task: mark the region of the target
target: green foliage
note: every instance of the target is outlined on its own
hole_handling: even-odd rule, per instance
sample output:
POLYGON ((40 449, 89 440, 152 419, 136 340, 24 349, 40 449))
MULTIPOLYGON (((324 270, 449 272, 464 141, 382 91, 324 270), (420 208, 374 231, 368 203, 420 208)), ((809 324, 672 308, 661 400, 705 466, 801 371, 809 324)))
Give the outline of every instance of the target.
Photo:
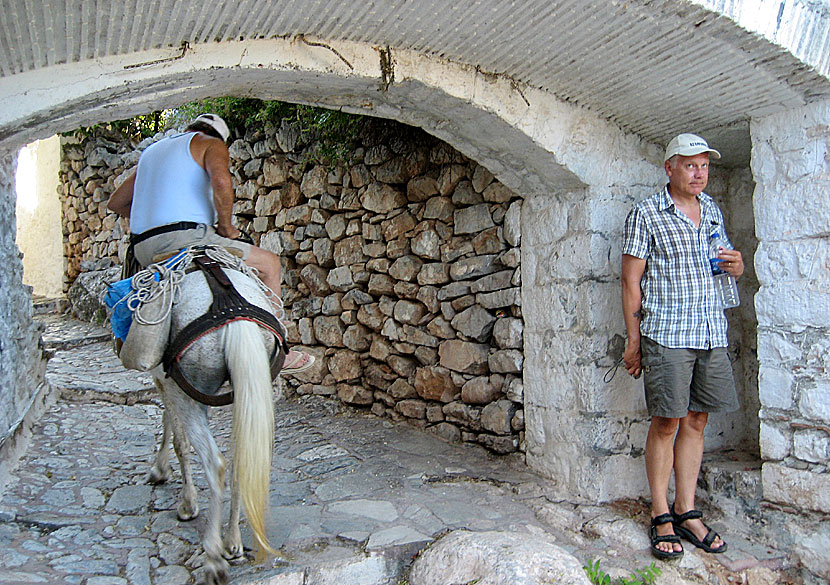
POLYGON ((252 98, 218 97, 187 103, 174 110, 171 118, 172 126, 184 125, 200 114, 210 112, 221 116, 238 136, 244 135, 245 131, 258 125, 263 126, 270 125, 277 129, 285 119, 293 123, 300 129, 302 142, 311 146, 305 152, 305 161, 333 166, 346 161, 347 156, 362 127, 363 117, 344 113, 340 111, 277 101, 264 101, 252 98))
POLYGON ((244 136, 247 130, 269 126, 276 130, 285 119, 293 124, 301 131, 301 144, 308 146, 303 152, 304 162, 334 166, 347 162, 348 155, 360 134, 365 118, 335 110, 277 101, 265 101, 253 98, 217 97, 187 103, 174 109, 159 111, 126 120, 120 120, 80 129, 81 133, 90 134, 97 129, 115 130, 136 142, 173 127, 184 127, 197 116, 203 113, 213 113, 222 117, 236 136, 244 136))
POLYGON ((164 130, 169 127, 171 114, 169 110, 157 111, 145 115, 123 120, 117 120, 79 129, 82 134, 90 135, 97 130, 115 131, 120 133, 129 139, 136 141, 140 141, 157 133, 164 130))
POLYGON ((589 562, 583 567, 590 581, 595 585, 652 585, 656 582, 656 578, 661 574, 661 571, 654 562, 642 569, 637 569, 629 578, 621 577, 614 580, 604 571, 600 567, 600 560, 598 559, 593 563, 589 562))

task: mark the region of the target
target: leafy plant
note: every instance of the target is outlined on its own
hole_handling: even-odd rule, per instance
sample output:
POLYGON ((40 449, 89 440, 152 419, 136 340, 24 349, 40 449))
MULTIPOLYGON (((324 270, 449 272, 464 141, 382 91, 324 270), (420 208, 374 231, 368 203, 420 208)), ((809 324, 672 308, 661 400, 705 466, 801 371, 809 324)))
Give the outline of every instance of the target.
POLYGON ((285 120, 291 121, 300 130, 302 142, 312 146, 305 151, 306 162, 334 165, 345 161, 362 127, 363 117, 329 109, 277 101, 264 101, 253 98, 219 97, 187 103, 175 109, 171 117, 172 125, 183 125, 201 113, 210 112, 221 116, 229 126, 240 135, 253 126, 270 124, 277 128, 285 120))
POLYGON ((82 134, 89 135, 99 129, 119 132, 127 138, 137 142, 154 135, 170 126, 171 110, 165 110, 163 111, 158 111, 128 119, 111 121, 79 129, 82 134))
POLYGON ((661 574, 660 568, 653 562, 649 565, 641 569, 636 569, 629 578, 621 577, 614 580, 604 571, 600 567, 600 561, 598 558, 593 564, 589 561, 587 565, 583 567, 590 581, 595 585, 652 585, 656 582, 656 578, 661 574))

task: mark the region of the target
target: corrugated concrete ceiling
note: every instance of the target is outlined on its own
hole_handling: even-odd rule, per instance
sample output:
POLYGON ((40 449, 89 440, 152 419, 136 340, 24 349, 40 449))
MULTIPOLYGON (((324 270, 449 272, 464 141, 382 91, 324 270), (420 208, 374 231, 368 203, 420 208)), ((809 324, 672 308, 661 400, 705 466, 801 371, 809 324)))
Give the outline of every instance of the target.
MULTIPOLYGON (((623 128, 661 144, 678 131, 731 127, 745 128, 746 119, 789 108, 830 95, 826 57, 811 66, 800 61, 789 51, 739 27, 735 21, 694 2, 661 0, 389 0, 381 1, 357 0, 3 0, 0 18, 0 75, 5 77, 39 68, 162 47, 255 38, 291 37, 300 33, 329 41, 346 40, 420 52, 509 76, 517 82, 546 90, 560 98, 590 108, 623 128)), ((827 27, 813 27, 799 43, 810 42, 812 52, 824 56, 823 47, 830 47, 827 27)), ((739 0, 729 1, 733 13, 735 4, 748 4, 739 0)))

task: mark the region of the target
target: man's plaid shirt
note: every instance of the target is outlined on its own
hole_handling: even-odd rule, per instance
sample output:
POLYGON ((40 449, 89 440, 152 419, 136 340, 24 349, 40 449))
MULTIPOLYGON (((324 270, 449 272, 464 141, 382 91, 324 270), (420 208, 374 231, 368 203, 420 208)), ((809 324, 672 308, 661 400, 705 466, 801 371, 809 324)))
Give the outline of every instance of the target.
POLYGON ((684 214, 676 208, 666 188, 637 204, 626 218, 622 253, 646 260, 646 268, 640 283, 643 295, 641 333, 662 345, 673 348, 708 349, 727 346, 727 321, 717 300, 708 255, 708 247, 711 234, 717 231, 728 242, 722 213, 711 197, 702 192, 698 197, 701 208, 700 229, 684 214))

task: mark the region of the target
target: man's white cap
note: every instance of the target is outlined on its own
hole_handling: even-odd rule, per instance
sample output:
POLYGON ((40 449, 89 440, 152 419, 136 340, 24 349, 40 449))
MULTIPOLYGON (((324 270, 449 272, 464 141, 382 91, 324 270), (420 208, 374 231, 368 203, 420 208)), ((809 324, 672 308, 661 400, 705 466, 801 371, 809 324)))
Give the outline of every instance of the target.
POLYGON ((229 128, 223 119, 217 115, 213 114, 202 114, 193 120, 192 124, 200 122, 212 127, 213 129, 217 131, 224 141, 227 141, 230 134, 229 128))
POLYGON ((668 145, 665 153, 664 162, 676 155, 687 156, 692 156, 703 153, 709 153, 713 159, 720 159, 722 155, 716 150, 710 148, 706 140, 699 136, 692 134, 685 133, 679 135, 672 139, 668 145))

